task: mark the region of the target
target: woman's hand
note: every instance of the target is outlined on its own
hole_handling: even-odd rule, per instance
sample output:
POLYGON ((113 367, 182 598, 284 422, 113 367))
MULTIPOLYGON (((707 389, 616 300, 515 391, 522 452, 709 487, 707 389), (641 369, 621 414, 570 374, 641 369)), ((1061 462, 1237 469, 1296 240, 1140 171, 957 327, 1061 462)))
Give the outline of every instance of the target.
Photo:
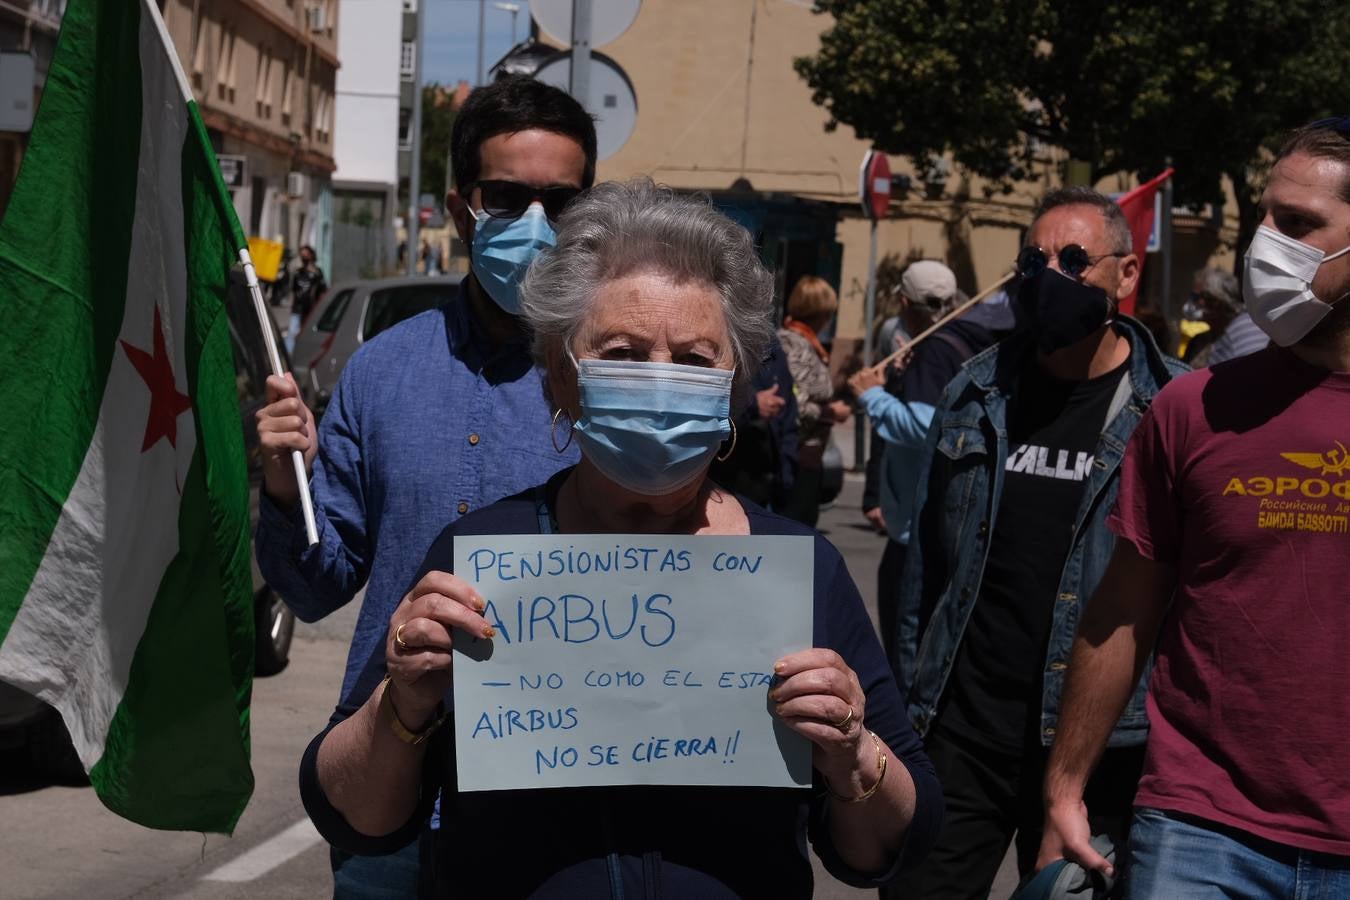
POLYGON ((828 418, 837 423, 842 423, 848 421, 852 413, 852 406, 846 401, 836 399, 829 402, 825 408, 828 410, 828 418))
POLYGON ((481 615, 487 605, 479 593, 463 580, 449 573, 434 571, 424 576, 401 602, 391 617, 386 642, 386 665, 391 681, 387 689, 395 692, 390 696, 400 720, 410 729, 416 731, 430 720, 452 682, 452 631, 455 627, 490 640, 496 631, 481 615))
POLYGON ((886 380, 886 374, 884 369, 873 366, 869 366, 861 369, 848 378, 847 384, 855 397, 861 397, 865 392, 873 387, 883 387, 886 380))
POLYGON ((776 713, 788 727, 810 740, 813 745, 813 764, 825 777, 836 793, 846 796, 862 794, 876 779, 876 752, 864 726, 866 698, 855 673, 834 650, 814 648, 786 656, 775 663, 774 672, 783 681, 768 692, 776 713))

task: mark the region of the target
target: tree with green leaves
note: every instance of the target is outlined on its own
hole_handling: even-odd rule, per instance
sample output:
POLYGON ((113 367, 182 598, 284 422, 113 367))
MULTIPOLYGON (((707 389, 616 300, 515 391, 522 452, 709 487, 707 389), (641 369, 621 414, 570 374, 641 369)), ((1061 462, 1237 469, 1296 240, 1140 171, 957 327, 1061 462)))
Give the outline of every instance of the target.
POLYGON ((1239 211, 1239 246, 1245 246, 1258 221, 1257 203, 1271 152, 1285 131, 1320 117, 1350 113, 1350 24, 1343 0, 1009 0, 816 0, 815 11, 834 17, 815 55, 795 60, 796 68, 830 116, 827 129, 845 123, 884 152, 908 157, 923 173, 948 152, 959 167, 1005 186, 1027 178, 1039 143, 1057 146, 1090 165, 1093 181, 1117 172, 1153 175, 1172 159, 1178 202, 1220 202, 1222 175, 1232 180, 1239 211))
POLYGON ((433 83, 423 87, 423 111, 420 185, 422 193, 431 193, 441 200, 449 186, 447 177, 450 136, 456 112, 452 105, 453 89, 433 83))

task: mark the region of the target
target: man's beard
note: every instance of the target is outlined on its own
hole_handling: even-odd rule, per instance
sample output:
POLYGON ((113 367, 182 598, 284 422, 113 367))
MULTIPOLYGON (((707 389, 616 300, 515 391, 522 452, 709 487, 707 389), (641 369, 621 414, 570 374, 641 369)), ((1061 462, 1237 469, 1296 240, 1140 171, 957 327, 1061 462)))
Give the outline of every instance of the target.
POLYGON ((1334 349, 1339 347, 1350 334, 1350 296, 1346 296, 1331 306, 1331 312, 1316 325, 1300 343, 1305 346, 1315 349, 1334 349))

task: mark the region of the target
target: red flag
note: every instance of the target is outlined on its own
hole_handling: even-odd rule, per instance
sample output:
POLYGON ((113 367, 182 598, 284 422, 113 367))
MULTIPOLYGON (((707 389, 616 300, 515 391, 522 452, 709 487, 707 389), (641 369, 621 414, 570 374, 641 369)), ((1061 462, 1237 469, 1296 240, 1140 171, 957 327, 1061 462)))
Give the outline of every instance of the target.
MULTIPOLYGON (((1123 195, 1116 201, 1129 224, 1132 236, 1133 252, 1139 259, 1139 282, 1143 280, 1143 268, 1148 241, 1155 224, 1153 220, 1156 193, 1164 182, 1175 172, 1170 166, 1157 176, 1123 195)), ((1121 304, 1121 311, 1129 316, 1134 314, 1138 289, 1138 282, 1135 289, 1121 304)))

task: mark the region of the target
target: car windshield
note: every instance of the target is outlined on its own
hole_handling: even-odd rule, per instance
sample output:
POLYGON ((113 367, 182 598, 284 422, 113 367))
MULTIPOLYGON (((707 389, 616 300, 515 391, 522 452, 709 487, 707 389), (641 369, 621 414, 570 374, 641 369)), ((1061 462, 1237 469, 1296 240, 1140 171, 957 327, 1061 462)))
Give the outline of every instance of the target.
POLYGON ((348 289, 335 296, 331 302, 327 304, 315 325, 315 329, 320 332, 329 333, 336 331, 347 309, 354 292, 353 290, 348 289))
POLYGON ((432 309, 453 297, 455 287, 442 284, 405 285, 372 292, 366 312, 363 330, 363 340, 368 341, 378 334, 401 321, 424 311, 432 309))

